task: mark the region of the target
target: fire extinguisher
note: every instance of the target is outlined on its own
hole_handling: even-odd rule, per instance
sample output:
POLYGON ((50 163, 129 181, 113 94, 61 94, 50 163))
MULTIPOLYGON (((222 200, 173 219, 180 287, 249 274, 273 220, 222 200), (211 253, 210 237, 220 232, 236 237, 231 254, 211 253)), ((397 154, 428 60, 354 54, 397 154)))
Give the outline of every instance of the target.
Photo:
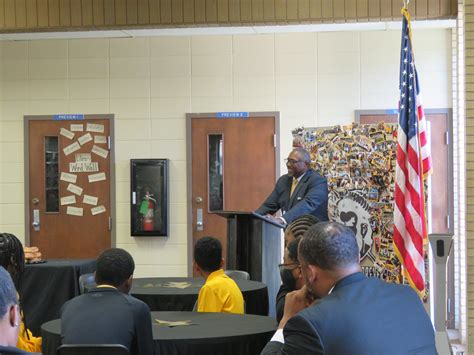
POLYGON ((149 193, 149 192, 150 191, 146 191, 146 193, 141 203, 139 212, 143 215, 142 222, 142 230, 145 231, 153 231, 154 229, 154 208, 156 201, 157 200, 152 197, 154 195, 149 193))

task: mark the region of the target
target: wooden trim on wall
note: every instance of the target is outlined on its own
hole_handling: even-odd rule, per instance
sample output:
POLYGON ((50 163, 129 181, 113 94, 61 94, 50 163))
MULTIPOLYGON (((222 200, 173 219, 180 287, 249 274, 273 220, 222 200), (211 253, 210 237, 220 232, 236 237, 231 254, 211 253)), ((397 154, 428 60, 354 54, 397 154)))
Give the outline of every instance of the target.
MULTIPOLYGON (((401 18, 400 12, 402 4, 401 0, 81 0, 0 0, 0 33, 49 31, 98 30, 121 28, 160 28, 173 27, 246 25, 320 23, 334 23, 397 20, 401 18)), ((410 0, 409 9, 412 19, 445 19, 457 17, 457 0, 410 0)))

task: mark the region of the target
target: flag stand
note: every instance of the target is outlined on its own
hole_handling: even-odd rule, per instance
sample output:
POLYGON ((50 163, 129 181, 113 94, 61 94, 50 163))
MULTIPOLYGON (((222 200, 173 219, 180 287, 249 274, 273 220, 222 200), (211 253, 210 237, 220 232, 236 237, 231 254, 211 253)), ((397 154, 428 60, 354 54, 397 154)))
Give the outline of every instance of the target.
POLYGON ((440 354, 451 354, 450 349, 449 342, 446 330, 447 306, 446 293, 446 278, 447 280, 446 266, 452 245, 452 235, 433 234, 429 235, 430 253, 429 257, 430 263, 430 272, 431 278, 430 283, 431 287, 430 294, 430 316, 436 332, 436 346, 440 354))

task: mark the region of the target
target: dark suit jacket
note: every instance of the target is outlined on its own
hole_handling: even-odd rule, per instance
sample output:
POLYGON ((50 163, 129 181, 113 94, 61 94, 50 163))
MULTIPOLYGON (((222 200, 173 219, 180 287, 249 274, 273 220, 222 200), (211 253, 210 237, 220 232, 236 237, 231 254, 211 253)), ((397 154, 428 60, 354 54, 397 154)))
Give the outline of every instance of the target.
POLYGON ((293 194, 290 199, 290 192, 293 178, 288 175, 284 175, 279 178, 273 191, 263 203, 255 212, 261 214, 274 213, 281 209, 285 220, 288 224, 304 214, 311 214, 323 221, 328 221, 327 207, 328 199, 328 193, 327 180, 312 169, 308 169, 297 185, 293 194))
POLYGON ((63 344, 121 344, 127 347, 132 355, 150 355, 154 354, 151 316, 149 307, 142 301, 120 292, 112 288, 94 288, 87 293, 79 296, 65 303, 61 311, 61 336, 63 344))
POLYGON ((274 354, 286 354, 377 355, 399 355, 412 354, 429 355, 436 354, 434 329, 428 316, 417 294, 408 286, 389 284, 375 278, 366 278, 362 273, 356 273, 345 278, 338 282, 331 293, 316 304, 304 310, 289 320, 284 329, 285 344, 273 341, 268 343, 261 353, 265 355, 274 354))

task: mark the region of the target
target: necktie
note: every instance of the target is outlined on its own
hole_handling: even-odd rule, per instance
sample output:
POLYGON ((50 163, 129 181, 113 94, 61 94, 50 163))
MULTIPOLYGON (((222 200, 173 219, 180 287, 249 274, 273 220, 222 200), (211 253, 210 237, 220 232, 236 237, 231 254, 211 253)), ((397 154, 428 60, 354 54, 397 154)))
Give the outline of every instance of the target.
POLYGON ((298 179, 294 178, 293 179, 290 192, 290 197, 291 197, 298 183, 298 179))

